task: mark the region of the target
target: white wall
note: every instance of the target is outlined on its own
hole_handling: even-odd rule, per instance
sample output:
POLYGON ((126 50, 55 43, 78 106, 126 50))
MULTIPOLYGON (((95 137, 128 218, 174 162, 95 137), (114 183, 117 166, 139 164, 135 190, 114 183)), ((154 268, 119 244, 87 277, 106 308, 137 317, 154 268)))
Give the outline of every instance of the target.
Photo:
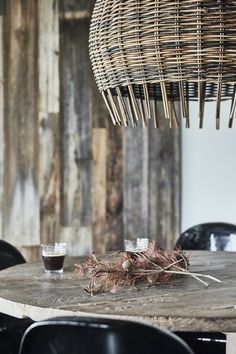
POLYGON ((221 109, 221 128, 217 131, 215 128, 215 103, 207 103, 205 108, 204 125, 203 129, 198 129, 198 111, 197 105, 195 102, 190 105, 191 129, 182 128, 182 215, 181 230, 183 231, 190 227, 199 223, 217 221, 236 223, 236 118, 232 129, 227 128, 230 102, 223 102, 221 109))

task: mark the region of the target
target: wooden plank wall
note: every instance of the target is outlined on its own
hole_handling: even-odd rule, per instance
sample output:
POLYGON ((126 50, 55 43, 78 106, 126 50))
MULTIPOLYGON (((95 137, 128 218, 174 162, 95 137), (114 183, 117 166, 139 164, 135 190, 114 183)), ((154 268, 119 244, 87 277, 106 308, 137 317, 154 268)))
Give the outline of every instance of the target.
MULTIPOLYGON (((162 247, 172 247, 179 233, 180 207, 180 135, 178 129, 169 129, 164 119, 160 129, 129 128, 125 129, 112 126, 108 117, 108 113, 94 82, 88 55, 88 40, 90 19, 95 0, 8 0, 0 4, 0 231, 5 239, 18 247, 29 260, 39 259, 40 255, 40 243, 61 240, 68 242, 68 253, 72 255, 88 254, 92 249, 99 253, 123 248, 123 238, 132 239, 140 236, 158 239, 162 247)), ((162 108, 158 116, 163 117, 162 108)))
POLYGON ((60 232, 60 170, 61 166, 60 151, 60 109, 59 100, 60 96, 59 75, 59 13, 58 2, 50 0, 40 0, 38 3, 38 59, 39 81, 39 120, 38 124, 39 142, 39 162, 40 166, 39 173, 40 216, 41 228, 41 242, 53 242, 57 237, 60 232))
POLYGON ((10 0, 5 2, 4 29, 4 110, 5 114, 4 119, 4 138, 5 142, 4 159, 4 205, 3 209, 4 215, 4 236, 8 241, 17 245, 36 245, 40 243, 40 215, 39 210, 40 206, 39 195, 39 147, 38 124, 38 71, 37 67, 38 57, 37 6, 37 2, 32 0, 18 1, 10 0))

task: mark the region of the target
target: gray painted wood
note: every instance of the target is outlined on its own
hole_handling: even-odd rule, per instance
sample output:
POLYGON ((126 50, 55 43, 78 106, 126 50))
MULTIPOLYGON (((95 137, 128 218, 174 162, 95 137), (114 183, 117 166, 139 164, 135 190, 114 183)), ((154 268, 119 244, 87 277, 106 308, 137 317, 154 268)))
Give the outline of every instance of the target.
POLYGON ((42 262, 24 264, 9 268, 0 272, 0 311, 18 317, 28 316, 35 320, 61 315, 99 315, 126 319, 143 320, 158 326, 165 327, 177 331, 209 331, 236 332, 236 305, 235 301, 236 283, 236 253, 222 252, 192 251, 190 255, 190 271, 213 276, 219 279, 221 283, 214 282, 209 280, 210 286, 206 287, 189 276, 180 277, 171 283, 148 288, 144 285, 139 285, 139 289, 120 287, 115 294, 110 292, 91 296, 84 292, 83 288, 87 283, 87 279, 79 280, 74 277, 74 263, 77 258, 67 259, 64 274, 60 276, 44 274, 42 262))

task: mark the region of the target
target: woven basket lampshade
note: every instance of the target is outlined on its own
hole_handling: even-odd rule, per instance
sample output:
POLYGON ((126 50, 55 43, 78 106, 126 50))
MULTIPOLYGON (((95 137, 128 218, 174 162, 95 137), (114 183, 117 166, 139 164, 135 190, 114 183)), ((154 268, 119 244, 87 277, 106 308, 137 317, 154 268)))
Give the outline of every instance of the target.
POLYGON ((221 101, 225 99, 231 100, 231 106, 229 116, 229 127, 232 126, 235 114, 236 100, 236 1, 220 0, 174 0, 97 0, 93 14, 90 29, 90 56, 97 85, 103 97, 115 125, 131 125, 135 126, 140 122, 146 127, 152 120, 155 127, 159 124, 159 108, 162 103, 165 116, 169 121, 169 126, 178 125, 175 101, 180 101, 181 114, 189 128, 189 101, 197 99, 199 108, 199 127, 203 128, 204 106, 206 101, 215 100, 216 108, 214 114, 216 121, 216 129, 220 126, 221 101))

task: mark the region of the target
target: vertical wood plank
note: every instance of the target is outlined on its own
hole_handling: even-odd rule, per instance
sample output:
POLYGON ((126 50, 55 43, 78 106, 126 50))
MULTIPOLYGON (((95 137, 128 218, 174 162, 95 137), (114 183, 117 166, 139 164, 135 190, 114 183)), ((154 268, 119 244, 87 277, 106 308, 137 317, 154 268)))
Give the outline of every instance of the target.
MULTIPOLYGON (((88 44, 89 22, 88 18, 77 20, 67 21, 61 12, 60 36, 61 68, 61 111, 62 125, 61 129, 62 137, 62 184, 61 188, 62 192, 62 206, 61 217, 62 227, 70 227, 74 228, 79 236, 77 245, 77 249, 86 247, 91 249, 91 237, 88 236, 91 231, 92 219, 91 192, 92 140, 92 119, 90 115, 91 89, 91 73, 89 65, 88 44), (86 234, 84 238, 82 233, 83 229, 86 234)), ((68 238, 67 241, 69 244, 75 242, 68 238)), ((62 2, 64 6, 66 1, 62 2)))
POLYGON ((131 128, 125 128, 124 139, 124 213, 124 239, 134 239, 138 237, 148 237, 148 130, 141 127, 131 128))
POLYGON ((106 213, 107 235, 108 240, 107 249, 109 251, 115 251, 123 249, 123 180, 123 135, 124 130, 120 127, 114 127, 109 121, 108 132, 108 137, 107 166, 107 200, 106 213))
POLYGON ((4 21, 4 45, 5 115, 5 127, 4 131, 5 137, 4 186, 4 237, 10 242, 16 245, 36 245, 40 243, 39 205, 38 182, 38 162, 39 158, 38 147, 38 116, 37 103, 38 87, 37 64, 37 50, 38 46, 37 37, 37 2, 33 0, 18 1, 10 0, 6 2, 6 13, 4 21))
POLYGON ((104 104, 93 80, 88 52, 89 19, 95 0, 22 0, 16 1, 10 0, 6 2, 6 14, 2 20, 2 2, 0 2, 0 54, 4 52, 4 61, 0 60, 0 227, 4 223, 4 235, 8 241, 20 246, 26 256, 35 259, 39 256, 40 228, 41 221, 41 241, 67 240, 70 255, 88 254, 92 247, 99 253, 123 248, 123 238, 156 237, 163 248, 171 248, 179 234, 180 190, 180 130, 169 129, 163 117, 163 110, 159 106, 159 115, 163 125, 159 130, 138 128, 129 128, 124 130, 110 125, 104 104), (58 74, 60 62, 60 84, 58 74), (59 108, 59 97, 61 93, 61 102, 59 108), (1 42, 2 30, 4 41, 1 42), (60 17, 58 10, 60 4, 60 17))
POLYGON ((148 206, 149 209, 148 214, 148 231, 150 239, 154 239, 162 246, 166 246, 163 243, 163 238, 159 233, 158 226, 160 222, 160 217, 158 207, 158 197, 159 191, 158 187, 159 173, 159 160, 158 156, 159 142, 159 134, 160 136, 159 130, 150 127, 148 134, 148 144, 149 164, 148 187, 148 199, 149 197, 148 206))
MULTIPOLYGON (((159 130, 152 127, 148 129, 138 128, 125 130, 124 165, 125 170, 124 177, 124 238, 130 239, 134 239, 138 237, 146 237, 157 240, 161 248, 168 249, 172 249, 179 234, 180 210, 180 133, 178 129, 169 129, 168 122, 165 118, 162 105, 159 102, 158 109, 160 124, 159 130)), ((180 109, 176 104, 176 112, 180 109)))
MULTIPOLYGON (((149 142, 149 149, 151 152, 153 144, 156 148, 156 163, 152 156, 152 164, 150 167, 150 172, 152 175, 152 179, 156 179, 156 188, 154 189, 149 189, 150 199, 155 192, 156 197, 155 207, 157 214, 156 218, 157 222, 156 227, 156 237, 161 247, 165 249, 172 249, 179 235, 180 229, 180 146, 180 130, 176 128, 169 129, 168 122, 164 117, 163 105, 159 102, 158 109, 158 114, 162 123, 159 129, 151 132, 152 137, 149 142)), ((180 117, 179 104, 176 104, 176 108, 177 116, 180 117)), ((154 187, 152 181, 152 188, 154 187)))
POLYGON ((4 7, 4 3, 2 0, 0 3, 0 235, 2 235, 3 231, 3 221, 4 217, 3 212, 3 196, 4 198, 3 190, 4 192, 3 183, 4 161, 4 96, 3 75, 3 69, 4 71, 3 64, 3 23, 4 7))
POLYGON ((60 134, 59 107, 59 17, 58 0, 41 0, 38 2, 39 18, 39 110, 40 124, 39 126, 40 162, 39 183, 41 215, 41 242, 51 242, 58 240, 60 227, 60 134))
POLYGON ((106 252, 108 240, 106 236, 106 170, 106 166, 107 144, 107 130, 104 128, 93 128, 93 140, 92 151, 93 155, 92 190, 92 221, 93 229, 92 227, 93 237, 93 249, 96 253, 100 254, 104 254, 106 252))

